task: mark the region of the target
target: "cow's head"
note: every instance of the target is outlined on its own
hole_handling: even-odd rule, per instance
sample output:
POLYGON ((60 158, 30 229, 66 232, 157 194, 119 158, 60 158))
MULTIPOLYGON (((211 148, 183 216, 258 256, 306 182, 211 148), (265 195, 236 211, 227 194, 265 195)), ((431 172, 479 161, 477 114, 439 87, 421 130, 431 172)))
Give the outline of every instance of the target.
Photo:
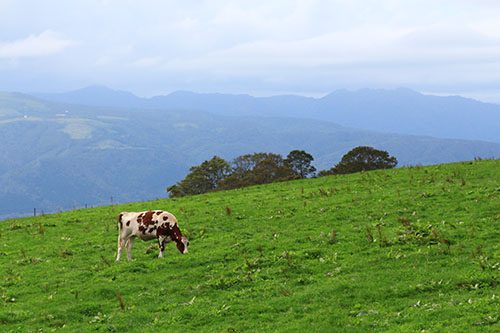
POLYGON ((186 236, 184 234, 179 241, 178 239, 177 243, 176 241, 177 247, 182 254, 184 254, 188 253, 188 250, 189 242, 186 236))

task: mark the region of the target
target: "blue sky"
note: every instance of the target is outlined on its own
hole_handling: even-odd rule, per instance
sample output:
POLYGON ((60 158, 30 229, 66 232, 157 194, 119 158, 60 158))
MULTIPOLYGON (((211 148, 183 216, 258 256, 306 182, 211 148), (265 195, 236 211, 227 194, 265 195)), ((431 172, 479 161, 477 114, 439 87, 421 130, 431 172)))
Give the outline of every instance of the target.
POLYGON ((177 90, 188 90, 200 92, 246 93, 260 96, 289 93, 319 96, 337 89, 382 88, 406 87, 423 92, 437 94, 457 94, 500 104, 500 1, 492 0, 419 1, 389 0, 301 1, 297 0, 233 1, 71 0, 28 1, 24 0, 0 0, 0 91, 51 92, 67 91, 95 84, 99 84, 145 96, 164 94, 177 90))

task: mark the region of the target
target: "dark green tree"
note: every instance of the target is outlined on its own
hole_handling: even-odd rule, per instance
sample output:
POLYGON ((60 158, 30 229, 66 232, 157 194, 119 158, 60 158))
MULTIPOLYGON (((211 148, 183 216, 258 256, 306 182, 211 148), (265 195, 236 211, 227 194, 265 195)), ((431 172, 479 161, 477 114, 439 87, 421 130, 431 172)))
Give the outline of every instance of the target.
POLYGON ((229 173, 230 169, 229 164, 222 158, 215 156, 209 161, 205 161, 199 166, 194 166, 190 168, 190 173, 185 178, 185 179, 167 188, 170 197, 179 197, 187 195, 191 195, 205 193, 217 189, 220 182, 222 182, 229 173))
POLYGON ((254 167, 253 172, 253 179, 255 184, 266 184, 279 181, 283 181, 296 178, 296 174, 292 169, 285 165, 284 161, 280 155, 272 154, 273 155, 261 161, 254 167))
POLYGON ((332 170, 334 174, 344 174, 380 169, 387 169, 394 168, 398 163, 396 157, 390 157, 387 151, 378 150, 367 146, 360 146, 353 149, 343 156, 341 160, 332 170))
POLYGON ((286 180, 296 178, 297 176, 293 170, 285 165, 282 155, 271 153, 256 153, 252 154, 248 154, 235 158, 232 162, 232 173, 223 180, 220 184, 220 189, 231 189, 286 180))
POLYGON ((319 177, 323 177, 332 175, 336 174, 334 172, 334 168, 333 168, 326 170, 322 170, 318 172, 317 176, 319 177))
POLYGON ((316 168, 310 164, 314 159, 311 154, 307 153, 303 150, 292 150, 287 156, 285 160, 285 165, 292 169, 296 174, 300 176, 300 178, 305 178, 310 175, 315 173, 316 168))
POLYGON ((233 160, 231 164, 232 166, 232 172, 238 174, 244 174, 252 171, 255 166, 261 161, 267 158, 269 154, 265 153, 255 153, 253 154, 246 154, 238 157, 233 160))

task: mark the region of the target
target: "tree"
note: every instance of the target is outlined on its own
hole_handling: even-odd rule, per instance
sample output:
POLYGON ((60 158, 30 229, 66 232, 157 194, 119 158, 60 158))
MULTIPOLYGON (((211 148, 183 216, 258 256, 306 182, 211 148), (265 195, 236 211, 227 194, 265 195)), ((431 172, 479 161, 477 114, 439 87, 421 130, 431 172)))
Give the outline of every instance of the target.
POLYGON ((297 177, 296 173, 289 167, 285 163, 281 155, 272 153, 256 153, 252 154, 248 154, 235 158, 232 162, 232 173, 225 178, 219 185, 219 189, 231 189, 244 187, 248 186, 292 179, 297 177))
POLYGON ((334 169, 335 168, 333 168, 326 170, 322 170, 318 172, 317 176, 319 177, 323 177, 333 175, 335 174, 334 169))
POLYGON ((223 180, 229 173, 230 169, 229 163, 222 158, 215 156, 209 161, 204 161, 200 167, 199 167, 208 181, 211 190, 216 189, 219 182, 223 180))
POLYGON ((215 156, 209 161, 205 161, 199 166, 194 166, 190 168, 190 173, 185 178, 185 179, 167 188, 170 197, 179 197, 187 195, 191 195, 205 193, 217 189, 219 184, 223 181, 228 174, 230 170, 229 164, 222 158, 215 156))
POLYGON ((254 167, 253 172, 253 179, 255 184, 266 184, 274 182, 287 180, 296 178, 295 172, 290 168, 286 166, 281 156, 282 155, 270 154, 268 155, 273 155, 261 161, 254 167))
POLYGON ((296 173, 302 178, 306 178, 308 175, 312 174, 316 171, 315 167, 310 164, 314 160, 313 156, 307 153, 303 150, 292 150, 287 156, 285 160, 285 165, 292 169, 296 173))
POLYGON ((232 172, 238 174, 244 174, 252 171, 255 166, 261 161, 267 158, 268 154, 266 153, 256 153, 252 154, 247 154, 240 156, 236 158, 232 161, 232 172))
POLYGON ((216 190, 225 190, 239 188, 253 185, 270 183, 280 181, 295 179, 299 177, 305 177, 317 170, 309 164, 313 159, 311 155, 299 150, 290 153, 285 161, 280 154, 268 153, 258 153, 242 155, 234 159, 230 164, 221 158, 214 156, 210 161, 204 161, 201 165, 190 167, 190 172, 183 180, 167 188, 170 197, 179 197, 187 195, 194 195, 216 190))
POLYGON ((360 146, 353 149, 343 156, 341 160, 332 170, 334 174, 343 174, 380 169, 387 169, 394 168, 397 164, 397 159, 394 157, 390 157, 387 151, 378 150, 367 146, 360 146))

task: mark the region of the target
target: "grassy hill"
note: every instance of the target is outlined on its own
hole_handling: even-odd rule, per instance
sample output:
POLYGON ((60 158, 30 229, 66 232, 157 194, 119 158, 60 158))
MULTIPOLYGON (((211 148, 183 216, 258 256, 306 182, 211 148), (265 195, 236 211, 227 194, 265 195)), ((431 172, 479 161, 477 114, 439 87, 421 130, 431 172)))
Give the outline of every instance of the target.
POLYGON ((274 184, 197 196, 97 208, 0 222, 0 324, 3 331, 33 331, 63 328, 75 331, 105 330, 116 331, 167 331, 188 330, 227 332, 242 331, 357 331, 380 330, 403 331, 439 331, 500 330, 500 278, 500 159, 442 165, 405 168, 274 184), (189 254, 181 255, 172 243, 167 246, 165 259, 159 259, 155 242, 136 241, 132 252, 133 262, 115 262, 117 236, 116 217, 120 211, 139 211, 164 208, 177 216, 181 228, 190 238, 189 254))

